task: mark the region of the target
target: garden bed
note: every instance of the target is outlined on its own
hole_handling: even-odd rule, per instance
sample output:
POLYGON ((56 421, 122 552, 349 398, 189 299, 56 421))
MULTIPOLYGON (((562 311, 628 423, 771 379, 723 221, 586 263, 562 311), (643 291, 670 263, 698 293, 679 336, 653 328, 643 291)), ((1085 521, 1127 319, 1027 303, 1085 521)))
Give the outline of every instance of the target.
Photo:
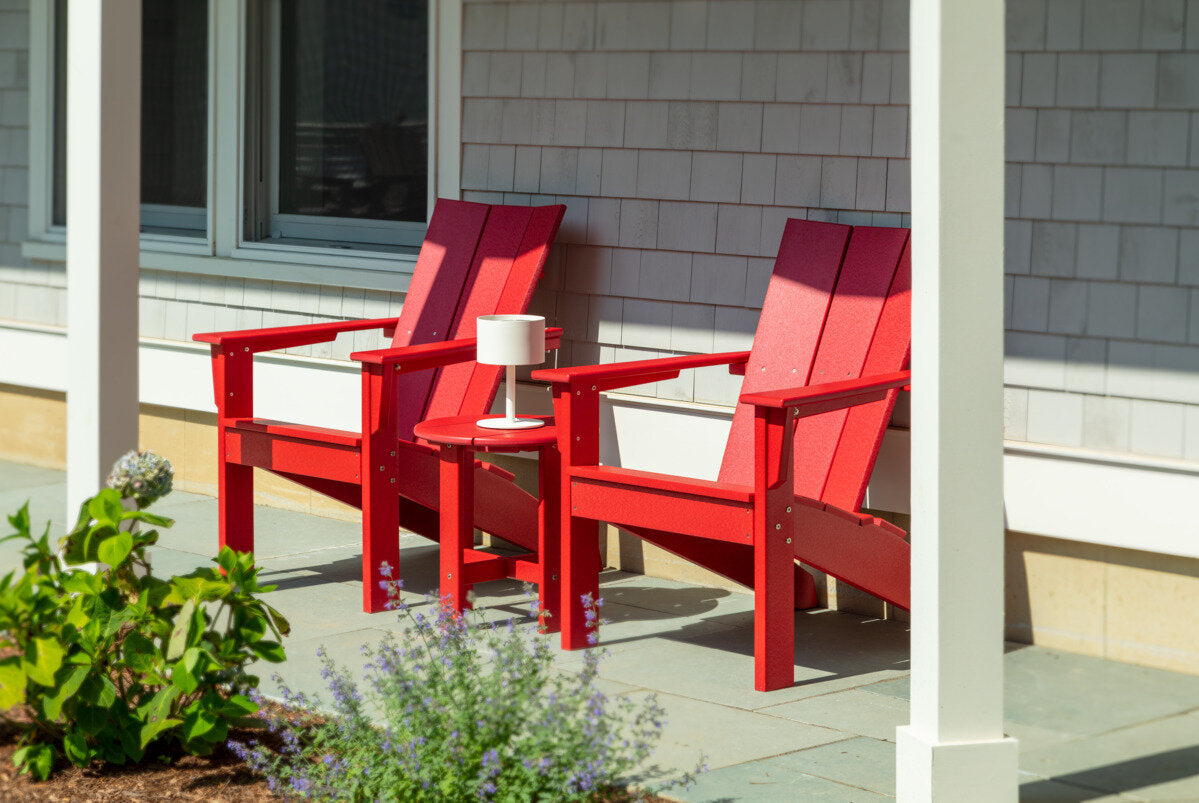
MULTIPOLYGON (((17 748, 15 729, 0 724, 0 801, 55 801, 59 803, 82 803, 86 801, 210 801, 214 803, 273 801, 280 799, 269 790, 266 780, 251 772, 240 759, 222 745, 210 756, 176 755, 170 763, 150 762, 127 766, 100 765, 84 770, 63 761, 49 781, 35 782, 27 775, 19 775, 11 758, 17 748)), ((230 737, 244 740, 263 736, 261 732, 233 731, 230 737)), ((17 718, 15 710, 6 715, 11 719, 17 718)))

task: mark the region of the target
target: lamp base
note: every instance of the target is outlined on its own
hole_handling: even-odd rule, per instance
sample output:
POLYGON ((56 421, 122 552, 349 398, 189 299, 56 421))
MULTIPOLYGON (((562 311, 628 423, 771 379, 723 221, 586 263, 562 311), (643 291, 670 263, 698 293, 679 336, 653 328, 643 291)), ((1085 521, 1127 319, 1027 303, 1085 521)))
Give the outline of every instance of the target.
POLYGON ((502 430, 531 429, 540 427, 545 425, 545 421, 540 419, 516 418, 511 419, 503 417, 497 418, 487 418, 476 421, 476 425, 483 428, 502 430))

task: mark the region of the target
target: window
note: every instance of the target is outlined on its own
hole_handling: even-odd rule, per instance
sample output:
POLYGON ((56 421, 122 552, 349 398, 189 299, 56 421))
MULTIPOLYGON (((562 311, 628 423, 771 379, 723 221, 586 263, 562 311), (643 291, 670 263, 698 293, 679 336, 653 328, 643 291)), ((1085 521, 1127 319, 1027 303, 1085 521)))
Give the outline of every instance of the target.
MULTIPOLYGON (((239 4, 198 0, 146 0, 142 12, 142 201, 143 265, 172 270, 169 260, 145 257, 147 251, 216 257, 210 267, 188 259, 187 271, 247 276, 232 266, 232 259, 280 264, 272 276, 280 278, 284 263, 396 271, 396 253, 414 253, 422 238, 438 181, 445 182, 441 194, 457 197, 461 5, 453 0, 247 0, 239 4)), ((50 259, 62 238, 66 205, 66 0, 31 5, 31 92, 47 101, 31 122, 31 161, 34 191, 31 202, 29 255, 50 259)), ((357 286, 376 286, 363 274, 350 277, 357 286)), ((305 268, 297 279, 312 281, 317 271, 305 268)))

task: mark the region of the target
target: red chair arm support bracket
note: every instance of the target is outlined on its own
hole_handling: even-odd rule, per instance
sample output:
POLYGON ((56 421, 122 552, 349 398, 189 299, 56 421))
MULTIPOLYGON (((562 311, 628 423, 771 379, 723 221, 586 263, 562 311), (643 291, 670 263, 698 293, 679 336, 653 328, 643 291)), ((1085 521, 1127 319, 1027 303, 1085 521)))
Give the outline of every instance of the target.
POLYGON ((894 373, 809 386, 741 394, 740 402, 766 408, 794 408, 796 417, 806 417, 884 399, 888 390, 910 387, 911 373, 906 370, 894 373))
MULTIPOLYGON (((430 343, 400 348, 355 352, 350 355, 351 359, 363 363, 364 368, 371 365, 382 366, 395 366, 397 373, 409 373, 475 360, 477 339, 473 338, 463 338, 450 341, 430 343)), ((546 348, 552 350, 559 348, 563 330, 558 327, 550 327, 545 330, 546 348)))
POLYGON ((532 373, 533 379, 558 385, 585 384, 594 385, 597 391, 609 390, 675 378, 682 369, 694 368, 725 364, 730 364, 730 373, 737 373, 733 367, 743 366, 749 357, 749 352, 731 352, 708 355, 689 355, 602 365, 539 370, 532 373))
POLYGON ((193 340, 208 343, 223 350, 240 349, 252 353, 262 352, 332 341, 339 333, 382 328, 387 336, 392 336, 399 318, 381 319, 358 320, 225 332, 201 333, 193 335, 193 340))

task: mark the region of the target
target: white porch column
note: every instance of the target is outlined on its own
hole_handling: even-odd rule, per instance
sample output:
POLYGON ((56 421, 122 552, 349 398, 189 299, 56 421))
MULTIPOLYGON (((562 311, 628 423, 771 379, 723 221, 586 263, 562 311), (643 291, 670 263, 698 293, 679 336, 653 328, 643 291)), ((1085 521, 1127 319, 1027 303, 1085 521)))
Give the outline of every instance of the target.
POLYGON ((67 386, 67 523, 73 524, 80 502, 100 489, 115 458, 138 445, 138 288, 140 168, 141 0, 72 0, 68 7, 67 76, 67 284, 69 375, 67 386))
POLYGON ((1002 461, 1003 335, 1004 0, 911 0, 911 67, 913 283, 911 724, 897 733, 897 792, 902 801, 1016 801, 1017 742, 1003 737, 1003 705, 1004 529, 1002 461))

